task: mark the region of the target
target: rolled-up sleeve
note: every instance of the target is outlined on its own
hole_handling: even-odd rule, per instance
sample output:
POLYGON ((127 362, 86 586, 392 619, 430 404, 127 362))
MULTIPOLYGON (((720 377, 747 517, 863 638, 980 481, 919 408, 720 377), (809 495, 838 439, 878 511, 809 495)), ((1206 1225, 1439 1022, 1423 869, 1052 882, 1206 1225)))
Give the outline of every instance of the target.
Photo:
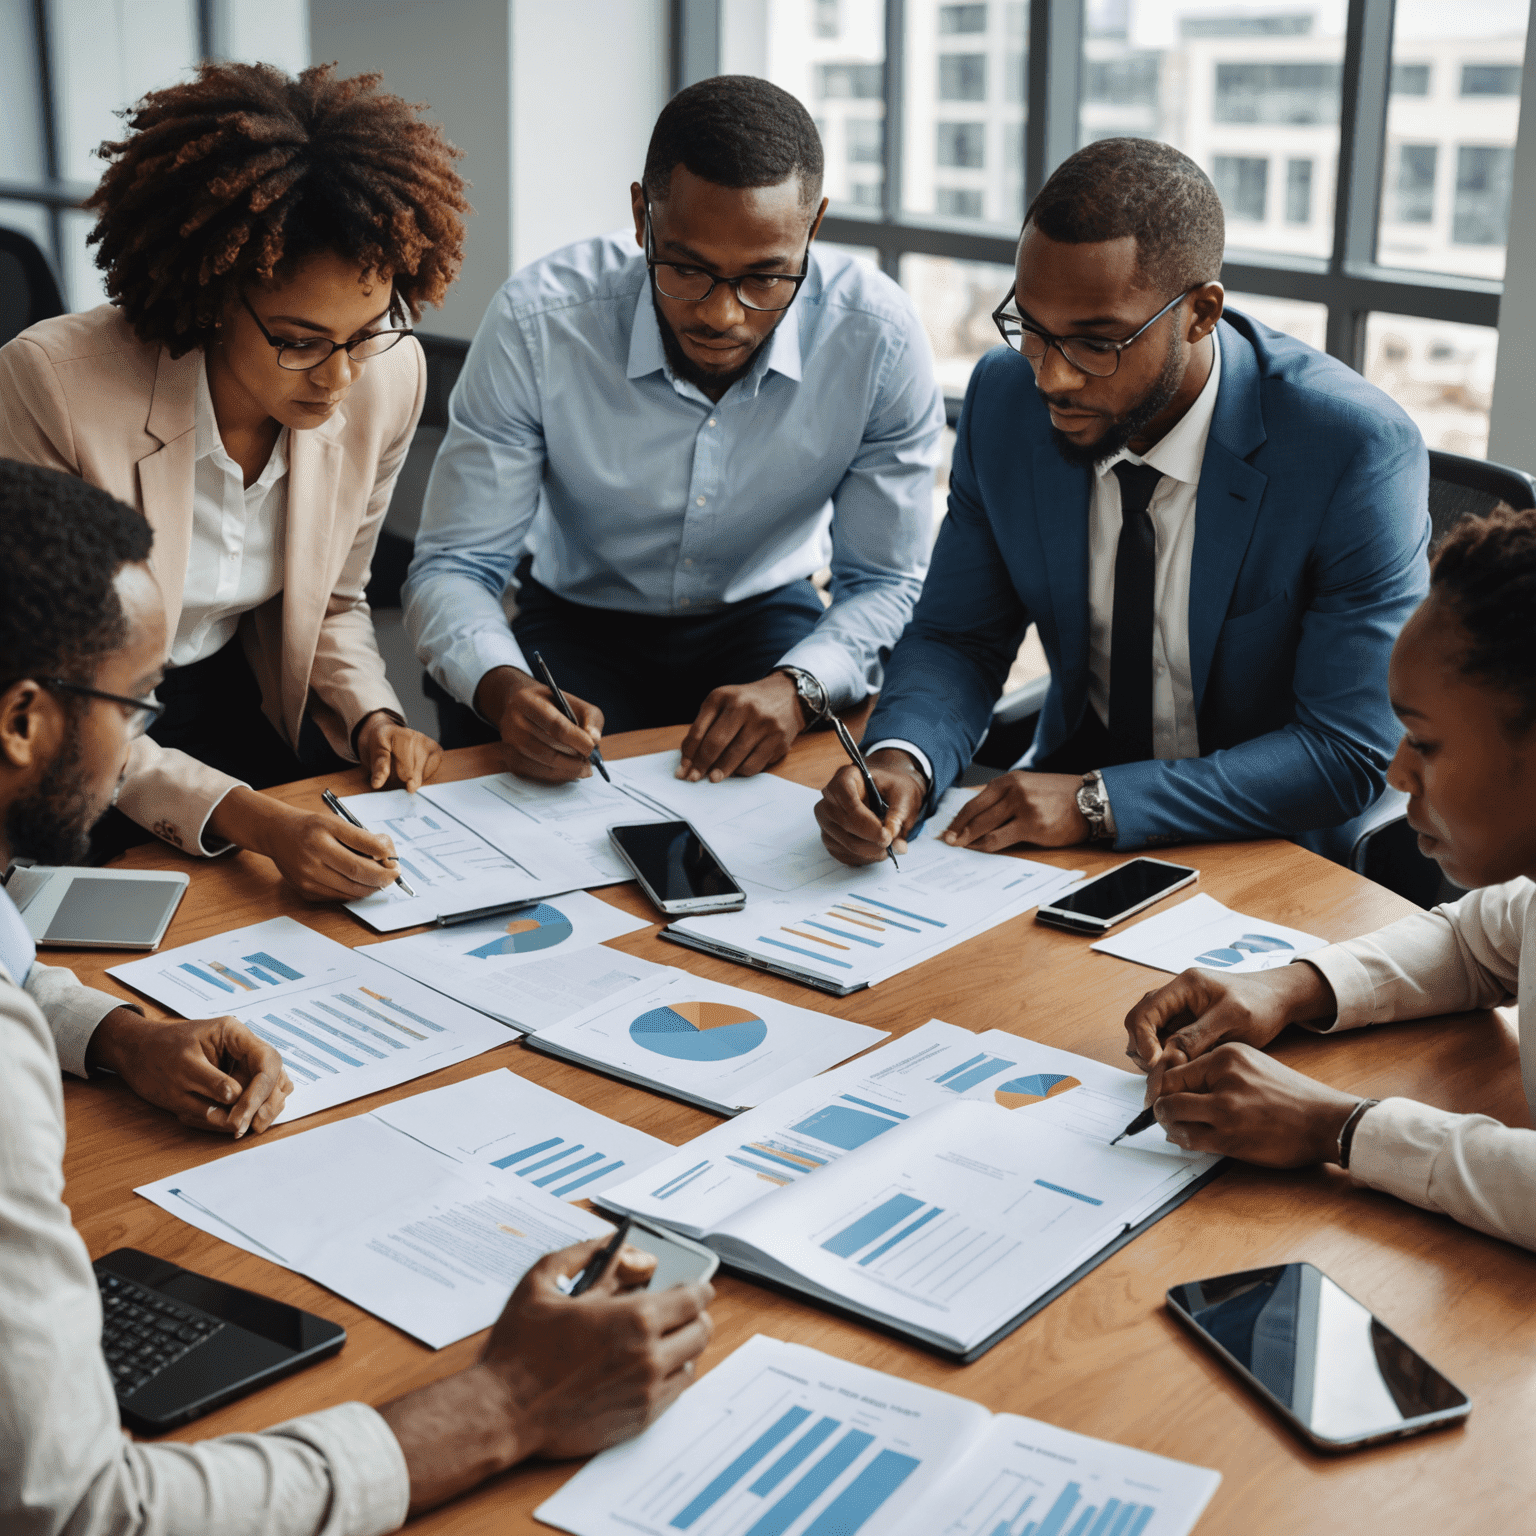
POLYGON ((522 554, 537 507, 545 462, 545 447, 534 358, 504 289, 483 319, 450 399, 448 430, 430 476, 411 569, 404 591, 404 620, 423 666, 451 696, 469 705, 481 678, 495 667, 510 665, 526 670, 526 659, 512 634, 501 600, 522 554))
POLYGON ((409 1479, 402 1452, 383 1418, 366 1405, 350 1403, 255 1434, 227 1436, 193 1444, 138 1444, 122 1436, 113 1387, 100 1347, 102 1322, 99 1295, 86 1250, 62 1201, 64 1128, 58 1065, 42 1014, 23 991, 0 979, 0 1242, 0 1527, 10 1536, 312 1536, 376 1536, 401 1524, 409 1503, 409 1479))

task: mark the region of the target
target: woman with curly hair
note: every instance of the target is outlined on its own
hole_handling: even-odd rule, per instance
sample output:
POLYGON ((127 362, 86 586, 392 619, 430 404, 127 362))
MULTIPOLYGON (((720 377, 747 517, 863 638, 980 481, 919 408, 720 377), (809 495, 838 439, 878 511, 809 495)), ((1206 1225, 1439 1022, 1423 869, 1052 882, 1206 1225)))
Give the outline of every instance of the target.
POLYGON ((204 64, 194 80, 150 93, 127 113, 129 135, 101 148, 109 166, 89 203, 110 305, 36 324, 0 350, 0 454, 78 475, 138 509, 155 529, 153 565, 173 637, 159 720, 134 749, 117 804, 137 825, 197 854, 239 845, 268 855, 300 891, 314 898, 353 899, 390 883, 397 873, 389 840, 286 805, 256 790, 361 761, 375 788, 393 780, 415 790, 441 760, 436 742, 408 728, 378 652, 364 593, 377 536, 424 401, 425 359, 409 328, 424 303, 439 304, 461 265, 466 201, 453 147, 405 101, 379 92, 377 75, 338 80, 331 65, 290 77, 269 65, 204 64))

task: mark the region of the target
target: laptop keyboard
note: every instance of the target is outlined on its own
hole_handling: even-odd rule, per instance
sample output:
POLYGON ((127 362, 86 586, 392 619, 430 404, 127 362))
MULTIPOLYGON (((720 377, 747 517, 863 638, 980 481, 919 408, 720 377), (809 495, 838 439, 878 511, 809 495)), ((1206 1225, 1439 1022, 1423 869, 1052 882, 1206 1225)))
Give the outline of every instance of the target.
POLYGON ((178 1359, 222 1329, 225 1323, 119 1276, 108 1273, 97 1275, 103 1306, 102 1348, 119 1400, 125 1399, 178 1359))

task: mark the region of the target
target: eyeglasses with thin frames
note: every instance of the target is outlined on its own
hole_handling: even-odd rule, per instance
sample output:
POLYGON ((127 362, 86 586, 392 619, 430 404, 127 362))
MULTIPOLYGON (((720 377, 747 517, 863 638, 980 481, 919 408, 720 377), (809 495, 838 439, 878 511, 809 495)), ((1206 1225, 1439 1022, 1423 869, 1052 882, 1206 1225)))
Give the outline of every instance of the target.
POLYGON ((76 695, 115 703, 128 712, 126 720, 129 737, 140 737, 163 713, 166 706, 152 695, 144 698, 119 695, 67 680, 54 678, 40 679, 42 686, 52 691, 72 693, 76 695))
POLYGON ((345 350, 354 361, 365 361, 383 354, 403 339, 414 334, 412 328, 392 328, 371 332, 342 344, 320 336, 298 340, 276 337, 269 332, 243 293, 238 297, 268 344, 276 350, 278 366, 288 371, 309 371, 323 365, 339 350, 345 350))
POLYGON ((1108 377, 1116 374, 1122 353, 1136 342, 1159 320, 1201 285, 1196 285, 1175 296, 1128 338, 1121 340, 1081 336, 1057 336, 1027 323, 1016 313, 1004 313, 1016 301, 1012 289, 991 314, 1004 342, 1032 363, 1040 363, 1054 345, 1073 369, 1093 377, 1108 377))
POLYGON ((763 312, 777 312, 789 308, 808 274, 809 235, 799 274, 761 273, 717 277, 697 267, 655 260, 650 205, 647 201, 645 219, 645 254, 648 268, 658 291, 664 296, 679 301, 701 303, 708 299, 719 284, 729 284, 743 308, 763 312))

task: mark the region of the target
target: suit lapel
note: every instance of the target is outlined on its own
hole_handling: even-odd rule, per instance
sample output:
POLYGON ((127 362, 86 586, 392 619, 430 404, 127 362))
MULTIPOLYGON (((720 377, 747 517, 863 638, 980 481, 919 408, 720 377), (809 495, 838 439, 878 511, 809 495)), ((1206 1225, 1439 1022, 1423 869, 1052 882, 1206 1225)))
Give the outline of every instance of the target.
POLYGON ((318 429, 289 432, 287 518, 283 600, 282 695, 283 717, 290 739, 296 741, 308 695, 313 660, 332 589, 332 543, 344 454, 339 435, 346 418, 339 412, 318 429))
MULTIPOLYGON (((1033 491, 1038 534, 1043 549, 1048 580, 1046 585, 1059 649, 1063 698, 1070 716, 1085 696, 1088 659, 1088 525, 1092 474, 1087 468, 1070 464, 1047 442, 1034 454, 1033 491)), ((1071 717, 1065 722, 1069 731, 1076 725, 1071 717)))
POLYGON ((1268 478, 1246 460, 1266 439, 1259 396, 1259 372, 1253 348, 1225 321, 1216 329, 1221 352, 1222 374, 1200 474, 1190 580, 1188 630, 1191 679, 1197 715, 1202 703, 1217 640, 1258 516, 1268 478))
POLYGON ((155 533, 150 565, 163 594, 169 633, 174 636, 181 613, 193 519, 197 371, 201 365, 201 353, 195 350, 175 360, 161 347, 145 431, 161 445, 137 463, 140 503, 144 515, 155 533))

